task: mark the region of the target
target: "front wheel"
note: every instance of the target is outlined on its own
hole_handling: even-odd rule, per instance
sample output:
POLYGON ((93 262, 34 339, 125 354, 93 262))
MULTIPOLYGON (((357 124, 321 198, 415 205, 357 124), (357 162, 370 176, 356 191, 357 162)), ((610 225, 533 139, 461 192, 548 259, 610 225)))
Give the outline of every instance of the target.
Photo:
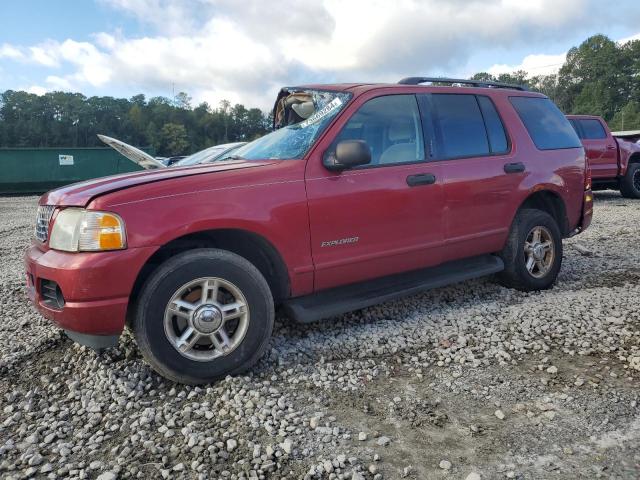
POLYGON ((179 383, 196 384, 206 383, 247 370, 261 357, 265 350, 272 331, 274 319, 274 303, 268 284, 256 267, 242 257, 227 251, 212 249, 198 249, 179 254, 161 265, 146 282, 139 299, 133 324, 134 333, 139 347, 145 359, 162 376, 179 383))
POLYGON ((543 290, 551 287, 554 283, 560 270, 562 259, 562 237, 556 221, 547 213, 539 210, 531 209, 524 209, 519 211, 515 218, 506 244, 500 255, 504 262, 506 268, 498 276, 499 281, 505 286, 525 291, 543 290))
POLYGON ((627 173, 624 177, 620 179, 620 191, 623 197, 630 198, 640 199, 640 163, 633 163, 628 165, 627 173))

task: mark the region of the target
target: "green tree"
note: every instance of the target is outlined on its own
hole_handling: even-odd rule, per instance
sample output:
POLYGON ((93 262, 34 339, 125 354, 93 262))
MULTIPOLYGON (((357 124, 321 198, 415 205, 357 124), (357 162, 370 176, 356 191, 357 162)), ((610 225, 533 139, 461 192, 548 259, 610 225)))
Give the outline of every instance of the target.
POLYGON ((611 130, 615 131, 632 130, 640 130, 640 103, 632 100, 616 112, 612 120, 609 122, 611 130))
POLYGON ((187 153, 189 146, 186 128, 182 125, 173 123, 168 123, 163 126, 157 139, 158 143, 155 147, 158 154, 168 156, 181 155, 187 153))
POLYGON ((187 109, 191 109, 191 103, 192 97, 190 97, 187 93, 183 92, 179 92, 175 97, 175 103, 178 108, 187 109))
POLYGON ((546 95, 553 100, 556 101, 556 97, 558 96, 558 77, 555 73, 550 75, 540 75, 529 78, 528 82, 529 86, 532 90, 540 92, 546 95))
MULTIPOLYGON (((0 147, 104 146, 95 135, 99 133, 111 136, 140 147, 162 149, 163 154, 169 151, 192 152, 220 143, 254 138, 266 132, 263 113, 257 109, 248 109, 242 105, 236 105, 232 108, 229 102, 222 102, 220 108, 213 110, 206 102, 191 109, 191 98, 185 93, 178 94, 179 105, 174 101, 161 96, 147 100, 144 95, 136 95, 128 99, 108 97, 86 97, 80 93, 60 92, 50 92, 40 96, 24 92, 8 90, 0 94, 0 147), (168 124, 180 125, 186 133, 187 148, 181 141, 171 144, 160 127, 168 124)), ((176 129, 170 126, 168 130, 175 137, 176 129)), ((184 140, 181 134, 177 137, 184 140)))
POLYGON ((563 111, 574 113, 589 113, 603 116, 607 120, 611 119, 617 107, 625 102, 625 83, 624 72, 628 70, 628 59, 623 55, 622 50, 617 44, 604 35, 595 35, 587 39, 578 46, 570 49, 565 62, 558 73, 558 96, 556 100, 563 111))
POLYGON ((601 115, 608 121, 615 121, 621 123, 624 115, 626 128, 635 117, 635 108, 640 102, 640 41, 636 40, 620 45, 603 35, 593 35, 577 46, 570 49, 565 61, 558 74, 548 75, 528 76, 526 72, 520 71, 494 76, 486 72, 479 72, 470 78, 477 80, 494 81, 527 85, 531 90, 543 93, 552 99, 566 113, 601 115))
POLYGON ((267 133, 271 126, 271 122, 258 108, 252 108, 247 111, 245 119, 245 136, 244 140, 252 140, 267 133))
POLYGON ((518 85, 523 85, 527 86, 529 84, 529 80, 527 78, 528 75, 526 71, 522 70, 519 70, 514 72, 508 73, 503 73, 498 75, 496 79, 498 82, 503 83, 518 85))
POLYGON ((636 102, 640 102, 640 40, 634 40, 629 42, 628 42, 620 47, 622 53, 624 69, 623 76, 623 80, 625 84, 625 92, 628 99, 636 102))
POLYGON ((475 74, 469 79, 473 80, 482 81, 496 81, 495 77, 489 73, 487 72, 479 72, 475 74))
POLYGON ((573 101, 571 112, 577 114, 585 114, 598 115, 611 120, 617 104, 619 104, 619 99, 611 98, 615 96, 615 92, 603 81, 598 81, 584 85, 573 101))

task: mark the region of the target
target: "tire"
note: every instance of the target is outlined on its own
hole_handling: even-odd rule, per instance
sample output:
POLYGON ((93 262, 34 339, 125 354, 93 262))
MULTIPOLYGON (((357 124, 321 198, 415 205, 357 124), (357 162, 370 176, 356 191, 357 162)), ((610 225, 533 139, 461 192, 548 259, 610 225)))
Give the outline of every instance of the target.
POLYGON ((267 282, 255 266, 242 257, 227 251, 215 249, 196 249, 179 254, 159 266, 145 283, 136 306, 133 329, 138 346, 145 359, 156 372, 172 381, 188 384, 202 384, 244 372, 254 365, 264 353, 273 329, 274 317, 274 302, 267 282))
POLYGON ((640 163, 633 163, 628 165, 626 174, 620 181, 620 191, 623 197, 627 198, 640 199, 640 163))
POLYGON ((507 287, 525 291, 532 291, 548 289, 555 283, 562 261, 562 238, 560 230, 555 220, 546 212, 533 209, 522 209, 517 214, 513 222, 505 247, 499 254, 505 265, 505 269, 497 276, 500 283, 507 287), (540 232, 542 244, 538 250, 529 248, 525 252, 525 242, 532 244, 535 237, 536 230, 540 232), (535 263, 531 272, 527 267, 529 258, 533 256, 535 263), (543 255, 540 260, 536 260, 536 254, 543 255), (551 250, 547 251, 547 242, 551 250), (546 268, 538 267, 541 265, 546 268))

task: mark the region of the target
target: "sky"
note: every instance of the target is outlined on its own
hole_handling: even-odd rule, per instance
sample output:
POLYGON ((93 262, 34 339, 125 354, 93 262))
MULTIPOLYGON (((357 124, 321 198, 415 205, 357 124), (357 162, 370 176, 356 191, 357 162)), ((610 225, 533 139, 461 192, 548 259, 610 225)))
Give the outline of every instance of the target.
POLYGON ((189 93, 195 105, 205 100, 215 107, 222 100, 270 109, 280 86, 310 83, 355 82, 396 82, 402 77, 416 75, 466 77, 480 71, 499 73, 523 68, 531 74, 547 74, 558 70, 568 49, 594 34, 602 33, 619 42, 640 37, 640 8, 635 0, 617 0, 615 8, 601 0, 172 0, 23 0, 5 2, 0 10, 0 90, 25 90, 38 94, 58 90, 80 92, 84 94, 129 97, 137 94, 171 96, 181 91, 189 93))

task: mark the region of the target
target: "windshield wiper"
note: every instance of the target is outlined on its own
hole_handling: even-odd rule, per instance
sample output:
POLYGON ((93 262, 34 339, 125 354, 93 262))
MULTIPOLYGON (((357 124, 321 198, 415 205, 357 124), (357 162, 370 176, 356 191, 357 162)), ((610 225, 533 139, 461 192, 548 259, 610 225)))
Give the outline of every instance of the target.
POLYGON ((237 155, 233 155, 226 157, 223 159, 221 160, 245 160, 245 158, 241 156, 237 155))

